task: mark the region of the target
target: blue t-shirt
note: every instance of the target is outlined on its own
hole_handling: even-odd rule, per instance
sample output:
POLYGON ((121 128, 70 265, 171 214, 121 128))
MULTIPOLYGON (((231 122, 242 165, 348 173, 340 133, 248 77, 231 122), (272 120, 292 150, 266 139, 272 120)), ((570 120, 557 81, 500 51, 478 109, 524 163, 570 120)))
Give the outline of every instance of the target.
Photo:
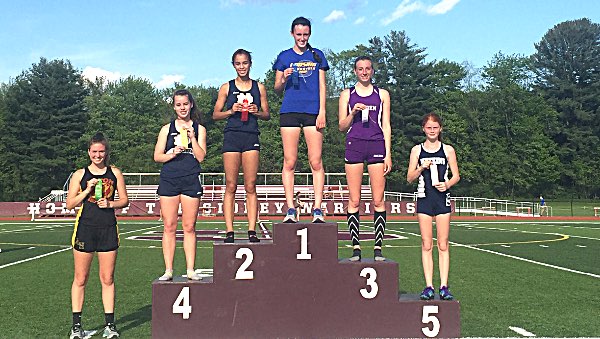
POLYGON ((329 66, 322 51, 317 49, 313 49, 321 58, 322 63, 317 63, 314 58, 312 51, 308 49, 302 54, 298 54, 291 48, 281 52, 277 57, 272 69, 282 71, 290 67, 295 67, 298 71, 298 84, 294 86, 293 79, 294 75, 290 76, 285 86, 285 91, 280 113, 300 113, 319 114, 319 70, 327 71, 329 66))

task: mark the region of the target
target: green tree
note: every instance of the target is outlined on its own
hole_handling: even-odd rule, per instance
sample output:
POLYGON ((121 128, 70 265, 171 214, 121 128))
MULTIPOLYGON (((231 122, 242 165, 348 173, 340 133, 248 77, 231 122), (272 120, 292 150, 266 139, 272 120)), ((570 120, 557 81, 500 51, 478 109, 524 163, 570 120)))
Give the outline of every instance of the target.
POLYGON ((84 101, 87 92, 79 72, 73 68, 69 60, 48 60, 42 57, 39 62, 18 76, 13 83, 8 86, 5 95, 6 114, 4 116, 4 133, 0 138, 5 151, 0 155, 0 162, 9 165, 4 168, 3 185, 6 189, 3 193, 3 200, 35 200, 49 193, 51 189, 62 188, 65 181, 74 167, 76 158, 80 151, 81 146, 78 142, 87 124, 88 117, 84 101))
MULTIPOLYGON (((125 172, 158 172, 161 166, 153 162, 153 150, 160 127, 168 120, 164 99, 148 80, 140 78, 129 77, 112 82, 105 83, 91 91, 94 94, 86 98, 90 119, 81 142, 85 146, 91 136, 100 130, 109 138, 111 149, 111 163, 118 167, 125 172)), ((87 153, 82 152, 79 159, 79 166, 83 166, 88 162, 87 153)), ((92 87, 93 83, 87 86, 92 87)))
POLYGON ((559 112, 560 131, 552 136, 559 146, 560 161, 566 166, 561 179, 563 187, 570 187, 572 191, 587 197, 600 194, 600 173, 596 170, 600 164, 600 91, 600 24, 594 23, 586 18, 558 23, 544 35, 541 41, 535 44, 536 52, 532 57, 535 75, 535 87, 544 97, 548 103, 559 112))

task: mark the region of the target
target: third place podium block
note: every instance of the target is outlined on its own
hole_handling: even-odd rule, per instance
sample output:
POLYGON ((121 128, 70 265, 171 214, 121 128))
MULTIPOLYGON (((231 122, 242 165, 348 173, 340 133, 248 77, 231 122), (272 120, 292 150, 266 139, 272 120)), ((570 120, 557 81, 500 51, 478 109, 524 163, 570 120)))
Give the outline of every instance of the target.
POLYGON ((234 244, 214 243, 213 276, 198 282, 193 282, 180 278, 170 282, 154 281, 152 285, 152 338, 295 338, 460 337, 460 311, 458 301, 421 301, 416 297, 398 296, 399 264, 390 260, 378 262, 371 259, 354 262, 338 258, 337 225, 333 223, 315 224, 309 223, 281 224, 273 225, 273 241, 263 239, 258 244, 238 239, 234 244))

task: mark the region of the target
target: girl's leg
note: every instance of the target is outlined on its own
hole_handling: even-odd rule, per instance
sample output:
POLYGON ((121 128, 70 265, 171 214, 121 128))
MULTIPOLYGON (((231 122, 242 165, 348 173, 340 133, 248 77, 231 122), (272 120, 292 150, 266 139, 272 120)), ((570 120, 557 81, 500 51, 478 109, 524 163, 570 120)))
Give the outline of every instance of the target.
POLYGON ((417 213, 419 224, 422 241, 422 262, 425 280, 427 286, 433 286, 433 269, 432 246, 433 248, 432 229, 433 217, 425 214, 419 213, 418 215, 417 213))
POLYGON ((352 261, 356 261, 360 260, 360 245, 359 232, 360 222, 359 207, 361 195, 361 187, 363 172, 363 166, 362 162, 357 164, 346 164, 345 169, 349 192, 349 198, 347 212, 347 218, 348 226, 351 237, 353 248, 353 254, 351 258, 352 261))
POLYGON ((161 196, 160 201, 164 227, 162 241, 162 247, 165 266, 166 271, 172 272, 173 268, 173 262, 176 244, 176 230, 178 222, 178 212, 180 199, 179 196, 169 197, 171 196, 161 196))
POLYGON ((386 224, 386 212, 384 198, 385 183, 384 168, 384 164, 382 163, 368 165, 368 169, 370 180, 373 203, 374 214, 375 242, 374 248, 375 250, 375 260, 384 260, 381 252, 386 224))
POLYGON ((85 287, 88 279, 91 263, 93 259, 94 254, 92 253, 81 252, 73 249, 74 261, 74 277, 71 290, 72 308, 72 312, 81 312, 83 307, 85 287))
POLYGON ((298 147, 300 132, 301 131, 300 127, 281 127, 280 130, 282 138, 283 151, 284 155, 282 174, 282 179, 288 208, 294 208, 294 175, 297 158, 298 147))
POLYGON ((180 195, 182 208, 182 226, 184 235, 183 244, 186 261, 186 265, 187 271, 194 271, 195 266, 196 248, 196 237, 195 226, 198 214, 198 210, 200 202, 200 198, 195 198, 184 195, 180 195))
POLYGON ((322 163, 322 150, 323 134, 322 130, 317 130, 315 126, 311 126, 309 127, 304 127, 303 129, 306 141, 308 153, 308 157, 313 177, 313 188, 315 197, 314 208, 321 208, 324 187, 325 175, 322 163))
POLYGON ((249 231, 255 231, 258 212, 258 201, 256 191, 256 181, 259 164, 259 151, 252 150, 242 153, 242 165, 246 195, 246 203, 248 222, 248 227, 249 231))
POLYGON ((449 253, 449 241, 450 219, 450 213, 436 216, 437 242, 439 262, 440 280, 440 286, 448 286, 448 279, 450 262, 449 253))
POLYGON ((237 188, 237 182, 240 165, 242 158, 242 154, 237 152, 227 152, 223 154, 223 160, 225 172, 226 184, 223 206, 223 210, 225 219, 226 231, 229 232, 233 232, 235 195, 237 188))
POLYGON ((99 271, 99 275, 101 283, 102 289, 102 299, 105 313, 114 313, 115 292, 114 283, 114 274, 117 255, 117 250, 113 251, 105 252, 98 252, 99 271))

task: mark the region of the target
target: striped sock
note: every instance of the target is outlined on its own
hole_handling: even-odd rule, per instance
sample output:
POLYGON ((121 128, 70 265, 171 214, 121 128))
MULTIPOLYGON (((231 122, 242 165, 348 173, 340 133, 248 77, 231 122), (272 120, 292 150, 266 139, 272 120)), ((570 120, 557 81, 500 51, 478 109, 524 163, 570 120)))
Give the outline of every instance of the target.
POLYGON ((359 212, 357 211, 358 212, 351 213, 347 212, 347 218, 348 226, 350 233, 352 241, 352 245, 356 247, 360 245, 359 236, 359 225, 360 221, 359 212))
POLYGON ((382 212, 375 211, 374 213, 374 217, 375 239, 375 247, 381 248, 385 232, 386 220, 386 211, 382 211, 382 212))

